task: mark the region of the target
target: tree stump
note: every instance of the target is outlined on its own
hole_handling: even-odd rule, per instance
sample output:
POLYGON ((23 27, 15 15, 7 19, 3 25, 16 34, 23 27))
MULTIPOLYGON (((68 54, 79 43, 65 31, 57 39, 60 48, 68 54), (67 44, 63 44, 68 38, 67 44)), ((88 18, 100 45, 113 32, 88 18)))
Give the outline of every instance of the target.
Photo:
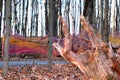
MULTIPOLYGON (((90 48, 86 50, 80 51, 83 47, 82 47, 83 45, 76 46, 79 47, 75 49, 75 52, 73 48, 77 42, 75 43, 73 40, 77 38, 76 36, 75 38, 73 34, 72 36, 68 30, 67 22, 60 16, 59 18, 62 24, 63 31, 65 36, 64 39, 64 47, 62 47, 58 44, 60 43, 54 43, 53 45, 58 51, 61 55, 63 57, 68 61, 76 65, 80 70, 86 77, 89 80, 115 80, 120 79, 119 77, 120 75, 120 54, 113 51, 113 45, 112 47, 111 43, 105 43, 100 40, 100 38, 99 40, 95 34, 94 30, 89 23, 85 18, 86 17, 82 16, 80 17, 81 21, 82 26, 83 24, 84 29, 88 34, 89 39, 83 38, 85 39, 81 39, 87 42, 86 43, 90 48)), ((75 40, 78 41, 80 40, 75 40)))

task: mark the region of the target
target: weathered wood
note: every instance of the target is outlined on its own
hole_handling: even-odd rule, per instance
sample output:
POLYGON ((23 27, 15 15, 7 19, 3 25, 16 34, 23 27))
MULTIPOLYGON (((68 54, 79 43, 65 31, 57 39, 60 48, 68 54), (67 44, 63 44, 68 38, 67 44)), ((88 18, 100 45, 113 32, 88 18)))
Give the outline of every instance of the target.
POLYGON ((83 52, 79 51, 80 50, 78 47, 77 52, 81 52, 79 54, 74 51, 73 50, 72 48, 74 44, 72 41, 72 40, 76 38, 75 37, 69 33, 67 23, 62 19, 64 18, 60 17, 60 21, 61 21, 64 34, 65 35, 64 40, 64 45, 63 49, 59 44, 60 43, 54 43, 53 45, 60 53, 66 60, 74 64, 79 67, 79 68, 84 75, 90 80, 90 79, 95 80, 104 80, 113 79, 117 79, 117 78, 119 74, 119 70, 120 66, 119 67, 120 62, 113 59, 118 57, 120 58, 120 56, 117 55, 117 53, 116 53, 116 57, 113 50, 112 51, 113 46, 112 48, 111 44, 104 43, 99 40, 101 39, 98 39, 94 32, 94 31, 89 23, 84 17, 85 16, 81 16, 81 22, 83 26, 85 31, 87 31, 90 41, 92 45, 90 50, 87 50, 83 52))

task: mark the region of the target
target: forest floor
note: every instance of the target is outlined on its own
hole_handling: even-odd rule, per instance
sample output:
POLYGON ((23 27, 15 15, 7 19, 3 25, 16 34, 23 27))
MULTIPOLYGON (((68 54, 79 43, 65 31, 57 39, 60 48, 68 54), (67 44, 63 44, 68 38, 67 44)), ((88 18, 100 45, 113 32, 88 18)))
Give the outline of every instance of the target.
MULTIPOLYGON (((0 80, 86 80, 84 79, 85 77, 76 66, 70 63, 65 63, 67 64, 54 64, 53 63, 52 68, 50 71, 47 67, 47 65, 27 65, 27 64, 24 66, 15 66, 9 67, 8 74, 7 76, 3 77, 2 74, 2 68, 0 68, 0 80)), ((27 60, 31 59, 35 60, 39 60, 43 61, 47 60, 47 57, 43 56, 39 56, 38 58, 31 56, 25 56, 24 58, 16 57, 8 59, 11 61, 27 60)), ((111 37, 110 38, 110 42, 114 44, 119 44, 120 46, 120 36, 119 38, 113 37, 115 38, 111 37)), ((61 57, 57 57, 53 56, 53 60, 55 61, 59 60, 57 61, 66 61, 61 57)), ((2 59, 0 60, 1 62, 2 60, 2 59)))
MULTIPOLYGON (((79 69, 75 66, 71 64, 62 64, 64 65, 60 64, 62 65, 57 64, 53 64, 52 66, 52 70, 49 70, 46 65, 41 65, 37 66, 37 65, 32 66, 28 66, 20 67, 21 66, 14 67, 10 67, 9 69, 8 76, 4 77, 3 78, 0 74, 0 80, 85 80, 83 79, 84 77, 81 73, 79 69)), ((2 72, 0 68, 0 73, 2 72)))
MULTIPOLYGON (((19 66, 9 67, 8 76, 4 77, 2 77, 2 68, 0 68, 0 80, 85 80, 83 79, 84 77, 78 68, 74 65, 70 63, 65 63, 67 64, 54 64, 53 63, 52 68, 50 71, 47 67, 47 65, 27 65, 27 64, 24 66, 19 66)), ((65 60, 61 57, 54 57, 54 60, 58 60, 63 61, 65 60)), ((40 59, 42 60, 46 60, 48 58, 42 58, 44 59, 40 59)), ((39 58, 38 60, 40 60, 39 58)))

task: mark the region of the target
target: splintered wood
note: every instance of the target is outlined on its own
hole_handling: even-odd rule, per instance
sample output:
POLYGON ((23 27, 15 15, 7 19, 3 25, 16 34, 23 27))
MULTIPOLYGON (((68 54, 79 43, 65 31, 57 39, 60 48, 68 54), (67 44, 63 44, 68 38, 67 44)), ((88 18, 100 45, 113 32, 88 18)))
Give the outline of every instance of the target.
POLYGON ((113 48, 112 44, 108 44, 100 41, 102 40, 98 39, 94 32, 94 30, 89 23, 85 18, 86 17, 82 16, 80 17, 82 25, 83 25, 85 32, 87 32, 88 38, 86 38, 82 36, 82 38, 78 38, 81 36, 71 35, 70 32, 68 30, 67 22, 60 16, 59 18, 62 24, 62 28, 65 36, 64 39, 64 47, 62 47, 58 44, 60 43, 54 43, 53 45, 66 60, 76 65, 85 76, 86 76, 87 80, 116 80, 120 79, 120 54, 116 52, 120 50, 118 48, 115 52, 113 49, 113 48), (88 47, 87 49, 83 49, 84 47, 88 47), (81 42, 78 41, 80 40, 81 42), (84 45, 86 44, 87 46, 84 45), (82 44, 83 43, 85 44, 82 44))

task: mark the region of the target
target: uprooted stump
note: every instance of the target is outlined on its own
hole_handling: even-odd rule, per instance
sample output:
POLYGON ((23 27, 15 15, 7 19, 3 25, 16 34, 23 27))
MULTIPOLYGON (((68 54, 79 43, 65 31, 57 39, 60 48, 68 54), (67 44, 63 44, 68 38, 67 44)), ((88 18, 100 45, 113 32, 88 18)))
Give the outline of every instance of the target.
POLYGON ((84 29, 88 34, 89 39, 83 38, 82 40, 86 41, 87 45, 92 48, 90 48, 86 50, 81 51, 81 49, 84 47, 80 47, 83 45, 80 45, 76 47, 74 47, 76 43, 74 42, 79 40, 73 40, 77 38, 77 36, 75 37, 69 33, 67 24, 63 19, 61 16, 59 17, 62 24, 63 31, 65 36, 64 39, 64 46, 62 47, 58 44, 60 43, 54 43, 53 46, 60 52, 61 56, 65 58, 68 61, 76 65, 80 70, 86 77, 89 80, 116 80, 120 79, 120 53, 117 53, 117 50, 113 50, 113 47, 111 43, 108 44, 100 41, 95 34, 94 31, 88 21, 82 16, 80 17, 81 21, 82 26, 83 24, 84 29))

